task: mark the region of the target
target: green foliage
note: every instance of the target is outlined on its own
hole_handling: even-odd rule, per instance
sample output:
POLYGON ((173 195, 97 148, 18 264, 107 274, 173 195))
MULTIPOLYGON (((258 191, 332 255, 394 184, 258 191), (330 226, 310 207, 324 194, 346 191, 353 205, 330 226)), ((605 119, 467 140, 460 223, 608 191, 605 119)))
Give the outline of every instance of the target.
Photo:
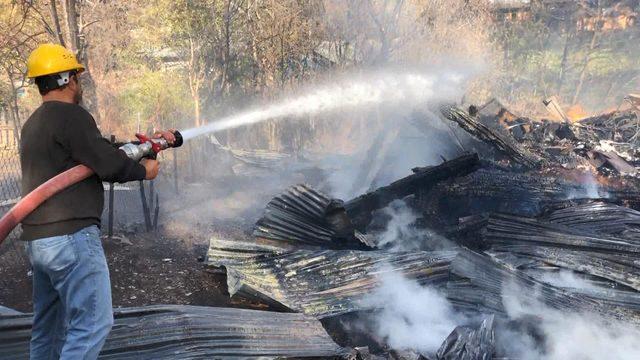
POLYGON ((153 125, 169 128, 181 128, 190 124, 192 104, 191 98, 185 95, 189 93, 185 82, 179 71, 144 71, 126 79, 123 88, 118 97, 118 101, 121 105, 125 124, 129 129, 134 129, 140 116, 142 131, 151 122, 155 121, 159 123, 153 125))

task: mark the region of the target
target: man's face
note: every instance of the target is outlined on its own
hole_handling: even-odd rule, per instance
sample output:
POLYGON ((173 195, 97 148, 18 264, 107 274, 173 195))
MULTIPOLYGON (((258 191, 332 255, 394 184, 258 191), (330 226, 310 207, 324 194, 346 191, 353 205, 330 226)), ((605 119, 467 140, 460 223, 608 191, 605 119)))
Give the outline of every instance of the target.
POLYGON ((74 102, 79 105, 82 101, 82 88, 81 83, 80 74, 75 74, 69 84, 70 89, 73 90, 74 94, 74 102))

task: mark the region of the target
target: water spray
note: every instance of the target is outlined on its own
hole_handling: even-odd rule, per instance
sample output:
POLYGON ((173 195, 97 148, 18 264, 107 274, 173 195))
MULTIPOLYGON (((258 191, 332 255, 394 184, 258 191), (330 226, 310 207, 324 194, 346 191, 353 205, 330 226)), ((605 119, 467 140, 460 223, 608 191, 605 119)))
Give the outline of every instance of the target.
MULTIPOLYGON (((39 206, 48 199, 66 188, 83 180, 94 174, 94 171, 85 165, 78 165, 55 176, 39 186, 24 197, 7 212, 0 220, 0 244, 4 241, 10 232, 27 216, 39 206)), ((183 143, 183 137, 180 132, 174 130, 175 142, 171 145, 165 138, 156 138, 152 139, 144 135, 136 134, 138 141, 124 144, 119 149, 123 151, 130 158, 134 160, 139 161, 144 158, 155 159, 159 152, 168 148, 181 146, 183 143)))
POLYGON ((428 100, 435 100, 447 98, 458 93, 458 87, 464 78, 459 73, 445 72, 441 75, 431 75, 419 73, 398 73, 384 72, 364 76, 356 80, 337 82, 330 85, 312 88, 298 96, 287 98, 279 102, 226 117, 203 126, 189 129, 182 131, 185 141, 199 136, 279 118, 290 116, 301 116, 342 109, 356 108, 371 105, 386 104, 391 105, 414 104, 422 104, 428 100))

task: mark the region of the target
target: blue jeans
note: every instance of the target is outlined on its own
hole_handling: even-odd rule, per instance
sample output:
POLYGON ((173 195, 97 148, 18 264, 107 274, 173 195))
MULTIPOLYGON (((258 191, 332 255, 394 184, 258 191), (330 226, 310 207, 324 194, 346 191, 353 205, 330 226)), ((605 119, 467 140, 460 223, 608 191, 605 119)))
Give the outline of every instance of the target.
POLYGON ((33 270, 33 298, 34 314, 30 348, 30 359, 96 359, 113 324, 112 302, 109 273, 99 234, 99 229, 95 226, 90 226, 73 234, 39 239, 26 242, 26 247, 33 270))

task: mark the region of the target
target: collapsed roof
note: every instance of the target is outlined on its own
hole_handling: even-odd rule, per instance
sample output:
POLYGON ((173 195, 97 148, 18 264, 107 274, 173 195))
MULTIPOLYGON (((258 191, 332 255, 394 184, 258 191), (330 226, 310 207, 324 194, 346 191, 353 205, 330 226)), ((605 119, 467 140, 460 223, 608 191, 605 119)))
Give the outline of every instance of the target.
MULTIPOLYGON (((226 270, 230 295, 249 294, 264 301, 323 319, 340 317, 350 313, 376 311, 370 304, 361 300, 376 288, 381 273, 394 272, 436 287, 461 312, 485 315, 485 321, 476 326, 465 325, 455 329, 436 354, 422 354, 423 358, 444 359, 489 359, 499 355, 493 334, 496 324, 493 315, 506 320, 505 296, 513 290, 537 295, 534 301, 562 312, 586 312, 636 325, 640 324, 639 264, 640 260, 640 192, 635 174, 634 143, 613 147, 614 156, 599 148, 598 136, 603 134, 635 141, 624 129, 594 130, 593 118, 577 124, 537 122, 515 116, 495 102, 492 109, 484 108, 478 113, 470 114, 453 106, 442 107, 444 118, 461 126, 471 137, 491 146, 495 151, 482 156, 468 155, 427 168, 414 170, 414 174, 349 201, 333 199, 306 185, 292 187, 269 203, 264 217, 257 222, 253 243, 212 238, 207 262, 211 268, 226 270), (392 251, 382 246, 368 227, 377 211, 397 199, 409 199, 412 209, 421 216, 420 224, 454 241, 446 250, 433 251, 433 238, 425 237, 423 251, 392 251), (583 287, 552 281, 549 275, 569 271, 591 286, 583 287), (594 161, 596 153, 606 154, 608 163, 594 161), (625 153, 614 153, 620 149, 632 150, 625 153)), ((625 115, 611 121, 612 115, 596 126, 612 126, 632 120, 625 115)))

